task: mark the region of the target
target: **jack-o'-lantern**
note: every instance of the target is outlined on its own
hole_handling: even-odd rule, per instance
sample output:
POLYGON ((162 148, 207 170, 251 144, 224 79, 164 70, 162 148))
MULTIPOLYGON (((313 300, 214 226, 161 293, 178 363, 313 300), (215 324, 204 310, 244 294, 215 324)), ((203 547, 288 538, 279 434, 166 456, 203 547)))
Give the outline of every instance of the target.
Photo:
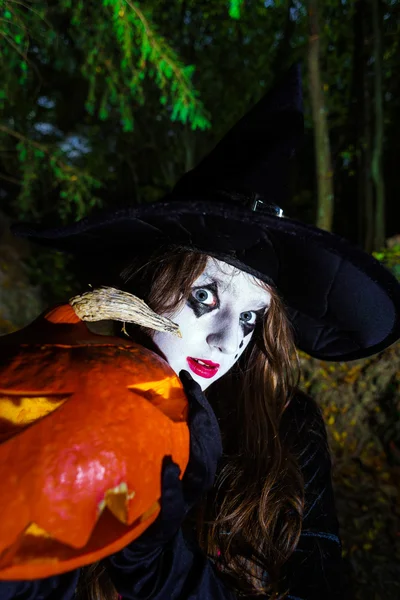
POLYGON ((154 521, 160 509, 162 459, 168 454, 179 465, 182 475, 188 462, 189 436, 187 424, 187 402, 180 380, 165 361, 153 352, 127 339, 92 334, 69 305, 62 305, 42 315, 29 327, 0 339, 0 579, 32 579, 45 577, 91 563, 120 549, 137 537, 154 521))

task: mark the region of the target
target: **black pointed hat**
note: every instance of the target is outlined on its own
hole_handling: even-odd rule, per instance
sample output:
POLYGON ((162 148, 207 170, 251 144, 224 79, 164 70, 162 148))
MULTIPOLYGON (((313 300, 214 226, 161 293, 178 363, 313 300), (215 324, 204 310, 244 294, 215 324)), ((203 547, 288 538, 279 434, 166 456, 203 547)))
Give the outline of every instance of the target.
POLYGON ((292 157, 303 139, 303 120, 301 79, 300 68, 296 64, 285 76, 278 86, 265 96, 243 117, 235 125, 206 157, 193 169, 184 175, 174 187, 173 195, 182 197, 220 190, 235 192, 239 200, 261 198, 284 209, 289 194, 288 183, 288 174, 292 157))
POLYGON ((169 195, 159 202, 105 213, 100 216, 90 217, 69 226, 47 230, 40 227, 20 224, 13 227, 14 234, 56 249, 76 254, 123 253, 132 254, 136 249, 153 248, 161 245, 178 245, 214 256, 275 285, 283 298, 293 325, 298 347, 316 358, 335 361, 352 360, 369 356, 384 349, 400 338, 400 285, 391 273, 372 257, 338 236, 285 216, 288 174, 292 157, 303 136, 303 123, 300 70, 294 66, 274 90, 265 96, 233 127, 213 150, 194 169, 183 176, 169 195))

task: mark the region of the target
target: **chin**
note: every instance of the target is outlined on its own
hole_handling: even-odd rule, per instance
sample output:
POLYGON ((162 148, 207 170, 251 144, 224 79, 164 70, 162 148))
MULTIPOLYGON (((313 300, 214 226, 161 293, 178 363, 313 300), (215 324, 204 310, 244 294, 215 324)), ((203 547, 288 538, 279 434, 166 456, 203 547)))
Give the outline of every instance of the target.
POLYGON ((189 373, 193 380, 198 383, 202 391, 208 388, 215 381, 219 379, 223 376, 219 374, 211 379, 204 378, 198 375, 192 371, 187 363, 178 365, 176 365, 169 363, 170 366, 179 378, 179 373, 183 370, 189 373))
POLYGON ((190 368, 189 368, 187 364, 186 366, 182 367, 185 371, 187 371, 196 383, 198 383, 202 391, 203 391, 212 383, 211 381, 201 377, 192 372, 190 368))
POLYGON ((196 375, 192 373, 191 374, 193 378, 200 386, 202 391, 203 391, 209 388, 213 383, 219 379, 220 379, 220 377, 216 377, 212 379, 205 379, 196 375))
POLYGON ((205 381, 199 378, 195 378, 196 382, 200 385, 202 391, 203 391, 211 385, 211 382, 207 381, 205 381))

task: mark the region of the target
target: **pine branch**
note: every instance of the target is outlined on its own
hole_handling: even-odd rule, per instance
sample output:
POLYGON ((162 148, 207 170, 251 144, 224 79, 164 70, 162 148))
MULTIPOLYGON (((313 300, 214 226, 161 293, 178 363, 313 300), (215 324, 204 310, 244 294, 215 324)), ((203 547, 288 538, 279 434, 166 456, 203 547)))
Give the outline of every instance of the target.
POLYGON ((158 54, 160 59, 164 61, 171 69, 175 76, 177 81, 181 82, 182 88, 186 89, 186 94, 192 102, 196 103, 196 99, 194 95, 190 80, 184 73, 183 70, 177 67, 177 63, 173 61, 165 50, 164 50, 151 29, 142 11, 135 5, 128 0, 126 0, 129 7, 135 12, 143 26, 143 28, 150 44, 158 54))
MULTIPOLYGON (((145 73, 151 74, 151 69, 146 68, 147 59, 155 69, 155 80, 160 90, 170 94, 173 100, 174 104, 171 116, 172 121, 179 120, 183 123, 190 121, 193 129, 200 128, 204 129, 210 126, 202 104, 197 98, 197 94, 191 82, 191 78, 195 67, 182 65, 173 49, 165 42, 164 38, 156 33, 156 29, 136 3, 126 0, 121 3, 114 3, 114 22, 116 22, 116 35, 123 47, 125 54, 122 63, 122 68, 132 61, 132 53, 128 43, 131 34, 132 24, 141 34, 141 55, 136 69, 136 75, 132 77, 129 86, 131 90, 141 91, 141 81, 145 73), (125 9, 119 8, 123 4, 128 6, 133 16, 133 20, 125 17, 125 9), (126 29, 122 32, 121 27, 126 29), (122 19, 125 24, 121 24, 122 19)), ((164 94, 160 100, 162 104, 166 104, 166 98, 164 94)))
POLYGON ((37 178, 36 170, 41 168, 41 164, 37 161, 46 156, 55 181, 61 187, 60 196, 64 201, 64 205, 60 206, 59 213, 63 218, 70 210, 74 202, 78 207, 76 213, 78 218, 82 218, 86 211, 84 203, 87 199, 92 203, 98 199, 93 198, 92 189, 101 187, 101 182, 88 173, 78 168, 68 164, 58 158, 58 156, 47 147, 8 127, 0 124, 0 131, 17 139, 22 146, 20 148, 20 160, 23 176, 20 184, 22 188, 18 198, 20 210, 24 211, 23 206, 24 202, 31 198, 31 187, 37 178), (30 155, 28 160, 26 160, 27 148, 31 148, 37 153, 34 156, 30 155))
POLYGON ((25 62, 28 62, 26 54, 24 54, 20 48, 14 42, 14 41, 9 38, 4 32, 0 30, 0 36, 17 52, 25 62))
POLYGON ((58 159, 54 153, 46 146, 37 142, 18 132, 4 125, 0 124, 0 131, 17 139, 20 141, 33 147, 47 155, 56 162, 59 167, 69 173, 69 176, 72 176, 88 178, 95 180, 87 172, 83 171, 76 167, 69 165, 58 159))
POLYGON ((21 186, 23 182, 7 175, 0 173, 0 179, 4 180, 16 185, 21 186))

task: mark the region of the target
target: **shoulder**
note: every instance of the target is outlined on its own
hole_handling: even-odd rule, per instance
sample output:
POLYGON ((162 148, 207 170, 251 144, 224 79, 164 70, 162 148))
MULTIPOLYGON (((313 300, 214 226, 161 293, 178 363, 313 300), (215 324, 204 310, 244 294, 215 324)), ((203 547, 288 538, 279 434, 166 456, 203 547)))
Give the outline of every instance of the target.
POLYGON ((332 543, 338 551, 341 547, 339 535, 339 526, 336 512, 335 501, 332 483, 332 460, 327 438, 327 434, 321 410, 311 397, 300 391, 296 391, 286 411, 287 429, 284 435, 290 436, 289 444, 301 470, 304 483, 304 498, 303 519, 300 548, 308 548, 309 552, 319 551, 323 546, 332 550, 332 543))
POLYGON ((328 600, 344 597, 343 568, 341 556, 342 549, 332 483, 332 466, 325 425, 321 411, 315 400, 300 390, 296 390, 283 415, 281 424, 283 434, 296 458, 302 473, 304 484, 304 501, 301 534, 295 551, 286 564, 284 570, 287 584, 290 589, 290 598, 300 598, 310 600, 321 598, 328 600))
POLYGON ((282 433, 287 440, 292 450, 296 454, 301 454, 306 452, 318 451, 320 457, 329 458, 330 455, 325 424, 322 413, 320 408, 314 399, 300 389, 296 389, 293 394, 285 411, 282 417, 281 426, 282 433))
POLYGON ((309 395, 299 388, 294 389, 284 414, 290 415, 300 426, 308 426, 310 422, 315 423, 315 421, 323 421, 321 410, 315 400, 309 395))

